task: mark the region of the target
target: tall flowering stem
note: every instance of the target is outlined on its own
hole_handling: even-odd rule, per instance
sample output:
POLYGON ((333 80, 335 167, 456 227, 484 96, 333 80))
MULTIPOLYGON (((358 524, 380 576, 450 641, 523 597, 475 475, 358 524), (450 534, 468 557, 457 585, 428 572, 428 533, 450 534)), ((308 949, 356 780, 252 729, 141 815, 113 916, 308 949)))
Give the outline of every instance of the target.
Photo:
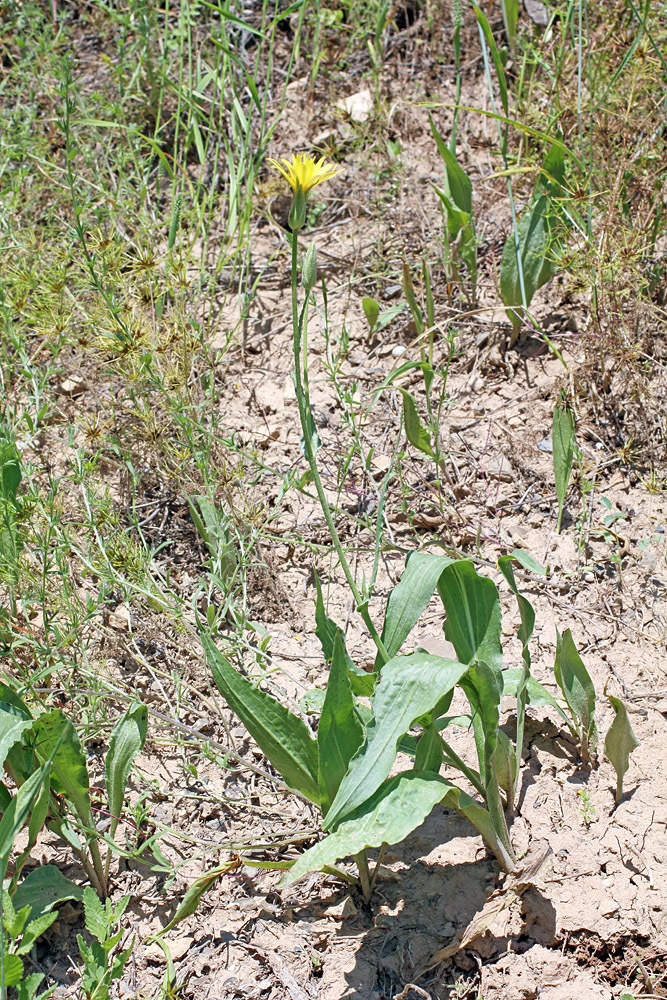
POLYGON ((307 307, 310 294, 316 279, 316 266, 313 248, 307 253, 303 271, 305 296, 303 308, 299 312, 298 289, 298 236, 305 223, 308 192, 316 185, 334 176, 339 171, 335 167, 302 154, 295 154, 291 160, 270 161, 290 184, 294 193, 289 222, 292 231, 291 244, 291 273, 294 373, 295 391, 306 459, 309 465, 319 502, 340 564, 358 610, 384 662, 390 659, 370 616, 367 603, 360 593, 339 537, 330 505, 319 473, 313 441, 313 428, 308 383, 306 342, 307 332, 307 307))

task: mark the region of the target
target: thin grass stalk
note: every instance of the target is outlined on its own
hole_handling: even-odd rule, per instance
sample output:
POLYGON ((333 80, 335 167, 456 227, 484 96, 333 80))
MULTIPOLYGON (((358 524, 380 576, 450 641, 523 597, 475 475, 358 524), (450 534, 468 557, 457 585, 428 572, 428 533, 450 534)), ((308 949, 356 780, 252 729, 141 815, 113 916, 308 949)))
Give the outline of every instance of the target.
POLYGON ((303 438, 305 455, 311 471, 319 502, 331 536, 332 542, 358 611, 365 623, 381 657, 387 662, 389 657, 385 647, 373 623, 368 610, 368 602, 362 598, 351 570, 339 537, 318 469, 310 432, 310 402, 302 378, 302 365, 307 365, 307 358, 302 350, 302 331, 299 314, 298 303, 298 232, 293 230, 291 238, 291 271, 294 369, 295 391, 303 438))

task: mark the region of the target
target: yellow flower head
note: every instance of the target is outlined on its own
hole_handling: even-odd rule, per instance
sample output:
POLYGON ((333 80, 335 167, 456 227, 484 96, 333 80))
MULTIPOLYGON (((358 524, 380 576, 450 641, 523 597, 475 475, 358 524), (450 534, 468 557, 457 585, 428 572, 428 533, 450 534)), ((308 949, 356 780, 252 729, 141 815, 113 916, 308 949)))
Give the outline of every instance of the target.
POLYGON ((271 166, 282 174, 295 192, 300 188, 305 195, 315 186, 334 177, 341 169, 332 164, 326 163, 324 157, 317 160, 312 155, 301 153, 292 155, 291 162, 285 158, 281 158, 281 162, 273 159, 268 159, 271 166))

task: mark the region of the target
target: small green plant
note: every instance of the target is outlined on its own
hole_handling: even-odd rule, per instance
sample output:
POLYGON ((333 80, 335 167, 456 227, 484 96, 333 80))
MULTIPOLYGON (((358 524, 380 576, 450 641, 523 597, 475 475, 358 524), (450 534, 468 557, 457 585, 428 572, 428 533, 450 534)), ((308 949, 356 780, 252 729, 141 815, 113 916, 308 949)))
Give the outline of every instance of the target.
POLYGON ((83 896, 86 930, 93 940, 88 945, 80 933, 76 936, 83 965, 81 972, 81 983, 84 997, 88 1000, 108 1000, 112 983, 120 979, 126 964, 132 952, 134 938, 124 950, 116 950, 124 932, 121 926, 121 921, 131 898, 128 894, 121 898, 114 907, 108 898, 103 904, 91 887, 86 887, 83 896))
POLYGON ((43 973, 25 974, 23 959, 30 952, 38 937, 46 931, 56 919, 58 913, 54 910, 32 917, 32 907, 28 904, 17 911, 8 892, 2 889, 2 898, 0 912, 2 954, 0 956, 0 995, 5 999, 7 987, 17 987, 17 1000, 45 1000, 53 994, 55 986, 41 993, 37 992, 44 978, 43 973))
POLYGON ((616 805, 621 803, 623 796, 623 780, 629 766, 629 754, 639 746, 639 742, 633 731, 625 704, 618 698, 612 695, 607 695, 615 714, 614 719, 605 737, 605 753, 615 769, 617 777, 616 796, 616 805))
POLYGON ((563 510, 571 473, 574 454, 575 434, 574 414, 571 407, 568 403, 567 393, 562 391, 554 408, 552 429, 553 466, 558 506, 557 533, 560 533, 563 510))
POLYGON ((578 790, 578 794, 580 799, 580 812, 584 822, 587 827, 592 823, 596 816, 596 811, 590 796, 590 792, 586 787, 578 790))
POLYGON ((561 141, 554 143, 545 158, 535 185, 530 205, 505 243, 500 268, 500 289, 513 329, 512 340, 516 339, 524 322, 528 317, 528 310, 535 292, 554 276, 561 267, 560 256, 565 246, 565 239, 568 228, 568 220, 563 207, 563 187, 565 175, 565 152, 561 141))
POLYGON ((623 556, 623 546, 621 538, 618 531, 617 525, 619 521, 627 520, 628 515, 618 510, 614 510, 612 502, 607 496, 602 496, 600 500, 601 505, 606 509, 607 513, 603 518, 603 525, 602 534, 604 539, 609 543, 613 543, 613 551, 611 555, 611 560, 616 566, 618 577, 619 587, 623 586, 622 564, 623 556))
POLYGON ((474 223, 472 195, 472 183, 457 161, 454 148, 450 148, 439 133, 431 116, 429 115, 431 130, 441 157, 445 166, 445 174, 443 187, 433 186, 439 198, 445 218, 446 243, 447 257, 445 263, 450 279, 458 282, 464 290, 468 287, 468 296, 471 303, 476 301, 477 271, 477 244, 474 223), (468 281, 467 286, 462 280, 458 261, 464 262, 468 281))
MULTIPOLYGON (((143 705, 132 705, 119 720, 112 734, 105 762, 106 809, 111 819, 106 857, 103 861, 101 850, 102 837, 99 833, 94 818, 86 756, 73 726, 59 708, 33 715, 25 702, 9 684, 0 684, 0 731, 4 768, 20 792, 48 763, 50 779, 41 790, 38 803, 31 816, 29 844, 17 862, 12 886, 16 885, 22 868, 28 859, 39 832, 45 824, 70 847, 83 866, 95 890, 106 896, 110 859, 115 847, 113 839, 119 822, 131 767, 146 740, 147 710, 143 705)), ((5 785, 0 783, 0 792, 7 806, 13 801, 5 785)))
POLYGON ((554 667, 554 676, 564 698, 569 712, 568 725, 578 744, 583 762, 588 764, 595 755, 598 735, 595 717, 596 694, 591 678, 578 652, 570 630, 567 629, 562 637, 557 629, 557 649, 554 667))

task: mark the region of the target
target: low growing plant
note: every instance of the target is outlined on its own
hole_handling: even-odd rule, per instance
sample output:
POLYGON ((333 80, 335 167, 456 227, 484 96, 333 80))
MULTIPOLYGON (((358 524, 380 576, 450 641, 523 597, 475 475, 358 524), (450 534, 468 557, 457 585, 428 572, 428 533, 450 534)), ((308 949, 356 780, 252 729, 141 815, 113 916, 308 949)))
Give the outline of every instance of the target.
POLYGON ((307 190, 334 174, 334 168, 300 154, 278 166, 295 192, 290 215, 292 268, 294 377, 303 449, 337 555, 357 608, 378 651, 372 672, 363 671, 349 656, 343 631, 326 613, 321 588, 317 581, 316 632, 330 667, 316 737, 303 719, 239 672, 217 646, 212 631, 199 623, 206 657, 218 689, 288 786, 320 808, 325 838, 301 855, 284 878, 288 883, 313 870, 332 871, 341 859, 354 855, 364 896, 370 895, 380 862, 371 876, 366 851, 402 841, 440 803, 459 812, 475 826, 505 872, 513 870, 517 861, 508 830, 520 778, 526 708, 529 702, 555 705, 578 741, 584 760, 595 748, 595 692, 568 630, 559 640, 554 676, 563 694, 567 711, 532 677, 529 645, 536 619, 531 603, 518 591, 513 568, 515 560, 535 573, 543 571, 520 549, 498 561, 500 570, 518 603, 523 665, 517 670, 503 670, 501 598, 493 581, 477 573, 472 561, 419 551, 409 554, 403 575, 388 597, 381 631, 376 628, 369 613, 369 589, 361 595, 346 557, 317 467, 316 453, 320 443, 311 413, 306 356, 307 311, 317 272, 314 245, 305 254, 301 270, 306 301, 298 306, 298 235, 305 222, 307 190), (400 652, 436 591, 444 609, 444 634, 455 650, 455 660, 419 650, 400 652), (474 736, 476 766, 466 763, 447 739, 448 727, 466 725, 474 736), (513 743, 499 726, 505 694, 516 697, 516 739, 513 743), (439 774, 443 762, 460 773, 473 789, 475 796, 439 774), (458 688, 468 701, 468 713, 448 714, 458 688), (391 776, 399 751, 412 757, 413 765, 391 776))
MULTIPOLYGON (((147 726, 147 708, 142 705, 132 705, 119 720, 112 734, 105 762, 106 809, 111 819, 108 839, 99 834, 94 818, 86 756, 72 724, 59 708, 34 714, 10 684, 0 684, 0 754, 5 770, 19 790, 18 795, 48 765, 48 776, 40 790, 30 818, 28 845, 17 861, 11 885, 15 887, 40 831, 45 824, 69 846, 84 868, 96 893, 106 895, 111 854, 120 850, 113 840, 119 821, 131 768, 145 741, 147 726), (106 856, 103 860, 101 844, 106 840, 106 856)), ((6 815, 17 796, 11 796, 6 784, 0 784, 0 807, 6 815)))

